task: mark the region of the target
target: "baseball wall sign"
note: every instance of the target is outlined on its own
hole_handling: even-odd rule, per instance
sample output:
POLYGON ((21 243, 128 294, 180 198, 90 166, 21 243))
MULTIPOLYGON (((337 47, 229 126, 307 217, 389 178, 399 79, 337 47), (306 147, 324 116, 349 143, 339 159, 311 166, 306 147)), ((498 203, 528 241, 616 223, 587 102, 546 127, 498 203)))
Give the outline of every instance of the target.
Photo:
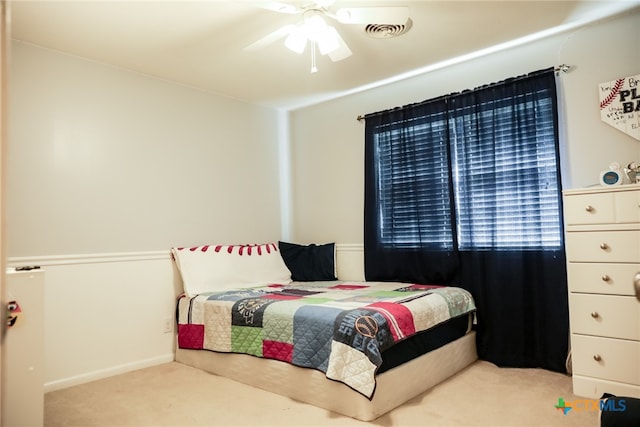
POLYGON ((600 117, 602 121, 627 134, 640 141, 640 74, 637 75, 615 80, 605 83, 600 83, 600 117))
POLYGON ((606 123, 629 135, 640 141, 640 75, 636 75, 599 84, 599 92, 601 119, 606 123))

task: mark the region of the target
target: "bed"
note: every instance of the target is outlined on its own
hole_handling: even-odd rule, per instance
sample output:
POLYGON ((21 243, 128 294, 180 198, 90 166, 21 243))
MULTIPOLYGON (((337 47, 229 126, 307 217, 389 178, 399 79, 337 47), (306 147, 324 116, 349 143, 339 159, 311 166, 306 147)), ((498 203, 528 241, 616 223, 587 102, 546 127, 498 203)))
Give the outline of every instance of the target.
MULTIPOLYGON (((325 272, 303 275, 282 244, 260 245, 211 245, 188 248, 176 248, 172 251, 183 280, 185 291, 178 299, 176 313, 178 328, 176 361, 222 376, 364 421, 373 420, 455 374, 476 360, 475 335, 472 327, 476 306, 470 294, 459 287, 387 282, 346 282, 336 280, 332 263, 323 266, 325 272)), ((330 261, 333 248, 329 247, 313 255, 314 268, 318 267, 318 253, 330 261)), ((303 264, 308 273, 308 260, 303 264)))

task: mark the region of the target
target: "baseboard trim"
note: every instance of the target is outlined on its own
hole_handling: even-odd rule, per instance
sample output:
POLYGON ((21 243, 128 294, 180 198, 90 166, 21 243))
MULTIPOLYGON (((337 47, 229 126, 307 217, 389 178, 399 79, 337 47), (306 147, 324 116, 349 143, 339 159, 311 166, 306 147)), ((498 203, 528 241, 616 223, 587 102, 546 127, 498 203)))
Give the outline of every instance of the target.
POLYGON ((175 353, 172 352, 161 356, 125 364, 111 367, 109 368, 90 372, 76 376, 48 382, 44 384, 44 393, 51 392, 86 383, 106 378, 125 373, 174 361, 175 359, 175 353))

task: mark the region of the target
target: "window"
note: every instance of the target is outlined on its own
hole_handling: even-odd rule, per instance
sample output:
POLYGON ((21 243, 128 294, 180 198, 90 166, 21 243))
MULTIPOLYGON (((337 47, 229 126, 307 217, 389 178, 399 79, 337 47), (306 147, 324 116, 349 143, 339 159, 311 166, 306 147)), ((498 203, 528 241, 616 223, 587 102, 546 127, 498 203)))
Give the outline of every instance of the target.
POLYGON ((385 119, 381 119, 369 130, 373 146, 375 186, 378 199, 377 227, 379 243, 384 247, 403 248, 479 250, 558 249, 563 245, 556 122, 555 87, 518 82, 517 88, 512 87, 512 80, 476 90, 464 92, 396 110, 385 119))

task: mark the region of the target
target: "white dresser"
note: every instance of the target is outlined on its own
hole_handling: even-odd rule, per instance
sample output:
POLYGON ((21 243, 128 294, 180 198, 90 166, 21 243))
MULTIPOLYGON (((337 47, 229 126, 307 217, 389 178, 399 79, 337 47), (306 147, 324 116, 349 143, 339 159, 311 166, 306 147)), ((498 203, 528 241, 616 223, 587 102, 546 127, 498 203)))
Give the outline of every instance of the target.
POLYGON ((622 396, 640 397, 640 291, 638 282, 640 270, 640 185, 633 184, 608 188, 600 187, 564 191, 564 207, 566 239, 573 380, 573 390, 576 395, 592 398, 600 398, 604 392, 622 396))

